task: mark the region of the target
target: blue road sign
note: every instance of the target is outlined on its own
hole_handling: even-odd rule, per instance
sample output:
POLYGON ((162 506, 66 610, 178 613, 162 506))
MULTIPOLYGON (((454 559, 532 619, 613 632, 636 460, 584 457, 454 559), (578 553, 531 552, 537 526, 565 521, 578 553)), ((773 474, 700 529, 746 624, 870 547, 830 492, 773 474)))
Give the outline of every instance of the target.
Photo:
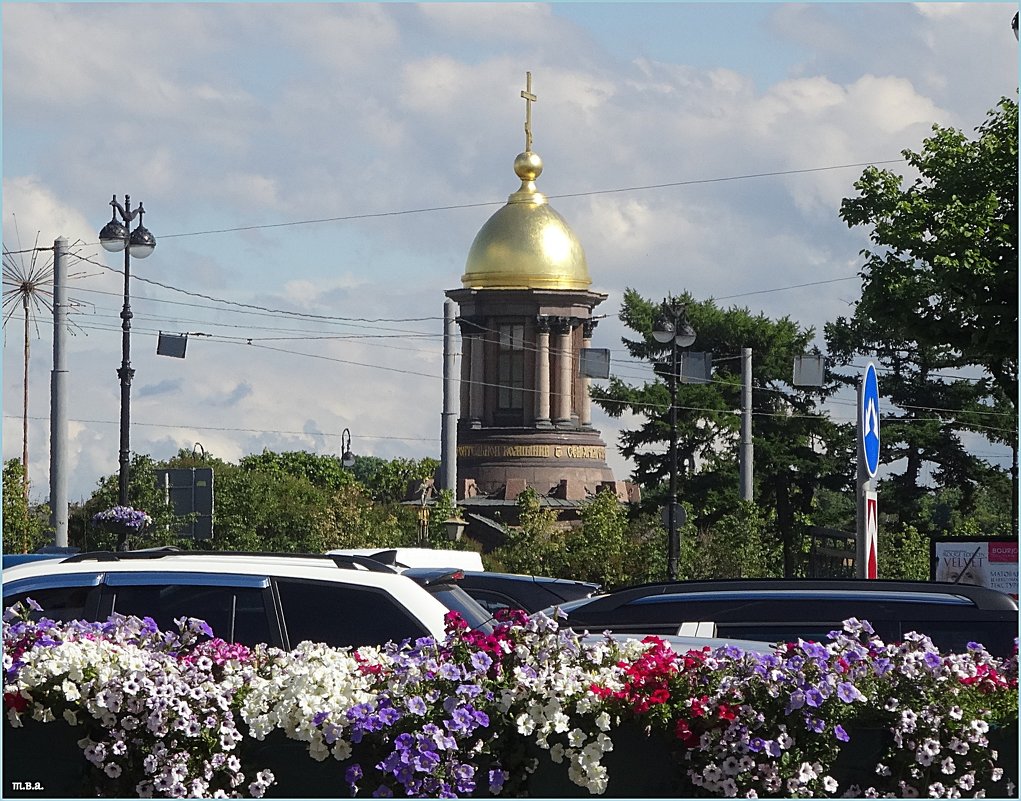
POLYGON ((870 477, 875 477, 878 468, 880 447, 879 422, 879 400, 878 383, 874 364, 869 362, 866 367, 863 379, 859 425, 859 429, 862 442, 866 469, 870 477))

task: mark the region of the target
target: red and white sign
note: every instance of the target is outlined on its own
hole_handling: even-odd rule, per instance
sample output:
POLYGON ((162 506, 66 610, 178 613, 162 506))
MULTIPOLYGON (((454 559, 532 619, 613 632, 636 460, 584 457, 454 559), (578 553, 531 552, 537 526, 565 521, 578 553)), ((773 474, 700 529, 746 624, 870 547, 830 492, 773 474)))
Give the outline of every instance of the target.
POLYGON ((877 493, 873 491, 865 491, 865 544, 866 564, 865 579, 878 579, 878 510, 877 493))

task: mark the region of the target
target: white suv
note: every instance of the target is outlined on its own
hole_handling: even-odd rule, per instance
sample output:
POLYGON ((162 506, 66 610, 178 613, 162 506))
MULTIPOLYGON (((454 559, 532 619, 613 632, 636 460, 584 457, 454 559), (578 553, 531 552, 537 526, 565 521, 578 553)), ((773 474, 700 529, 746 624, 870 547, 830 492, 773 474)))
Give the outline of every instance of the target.
POLYGON ((249 645, 263 642, 289 650, 307 639, 335 646, 359 646, 426 636, 443 637, 444 615, 453 608, 466 617, 471 626, 484 626, 488 616, 464 591, 449 582, 434 579, 424 585, 370 559, 354 556, 180 551, 159 549, 146 551, 84 553, 60 560, 54 559, 22 564, 2 570, 3 607, 31 598, 43 607, 42 615, 57 620, 104 620, 112 613, 152 617, 163 631, 175 628, 174 619, 186 616, 204 619, 219 638, 249 645))

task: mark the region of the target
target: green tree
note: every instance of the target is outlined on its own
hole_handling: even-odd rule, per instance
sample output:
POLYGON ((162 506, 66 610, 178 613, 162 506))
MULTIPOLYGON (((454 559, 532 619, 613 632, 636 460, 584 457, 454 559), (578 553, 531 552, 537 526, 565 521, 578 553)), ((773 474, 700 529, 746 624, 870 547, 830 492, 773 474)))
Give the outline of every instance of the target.
POLYGON ((335 490, 353 485, 356 480, 354 474, 343 466, 339 457, 312 453, 304 451, 274 452, 264 449, 262 453, 243 457, 239 462, 239 467, 244 470, 249 470, 272 476, 289 476, 306 479, 311 485, 326 490, 335 490))
POLYGON ((711 526, 701 527, 689 526, 682 541, 680 565, 680 577, 689 580, 698 580, 724 578, 757 578, 781 575, 784 568, 784 557, 775 534, 775 515, 766 515, 756 504, 746 502, 737 505, 734 510, 714 521, 711 526))
MULTIPOLYGON (((712 300, 696 302, 687 293, 673 301, 676 308, 683 305, 698 337, 693 348, 713 353, 714 373, 709 383, 677 385, 679 497, 693 507, 696 525, 706 531, 738 505, 738 458, 741 396, 740 351, 747 346, 753 353, 752 404, 755 450, 755 501, 777 510, 776 529, 785 545, 785 575, 795 575, 804 527, 798 521, 812 510, 815 493, 821 488, 845 492, 853 486, 853 427, 833 424, 817 407, 836 386, 810 390, 791 386, 793 359, 807 350, 814 334, 786 317, 775 321, 741 308, 719 309, 712 300)), ((635 462, 634 478, 643 488, 643 495, 654 503, 665 504, 669 466, 669 373, 672 368, 669 348, 657 343, 650 333, 660 306, 627 289, 619 318, 642 338, 622 340, 632 358, 652 362, 656 378, 634 387, 618 377, 611 377, 608 387, 593 387, 592 399, 612 417, 627 411, 645 420, 640 427, 620 433, 621 454, 635 462)))
POLYGON ((568 563, 566 556, 566 530, 559 522, 557 510, 541 506, 540 496, 531 486, 519 494, 517 500, 520 526, 507 526, 505 544, 493 552, 490 562, 502 569, 524 574, 566 577, 564 571, 568 563))
POLYGON ((12 459, 4 463, 3 475, 2 520, 4 553, 27 553, 35 550, 40 546, 52 543, 52 531, 48 526, 49 510, 48 506, 31 507, 27 499, 24 468, 20 460, 12 459))
POLYGON ((399 502, 407 499, 409 487, 413 484, 434 477, 439 467, 439 462, 431 457, 418 460, 400 458, 388 460, 370 456, 358 456, 352 469, 353 475, 368 491, 375 500, 382 502, 399 502))
POLYGON ((902 176, 870 166, 855 184, 858 196, 842 201, 840 215, 849 227, 868 226, 872 247, 863 250, 862 295, 850 320, 839 319, 826 330, 831 352, 846 362, 856 353, 874 353, 889 371, 880 385, 906 413, 884 420, 884 459, 908 459, 907 471, 893 486, 899 502, 916 509, 920 498, 919 482, 928 467, 934 469, 936 484, 974 487, 983 480, 981 466, 961 449, 958 432, 968 430, 1013 448, 1013 520, 1017 531, 1018 185, 1018 110, 1016 101, 1003 97, 971 139, 957 130, 936 125, 919 152, 902 151, 917 176, 906 188, 902 176), (983 376, 975 383, 943 378, 941 371, 961 372, 978 367, 983 376))

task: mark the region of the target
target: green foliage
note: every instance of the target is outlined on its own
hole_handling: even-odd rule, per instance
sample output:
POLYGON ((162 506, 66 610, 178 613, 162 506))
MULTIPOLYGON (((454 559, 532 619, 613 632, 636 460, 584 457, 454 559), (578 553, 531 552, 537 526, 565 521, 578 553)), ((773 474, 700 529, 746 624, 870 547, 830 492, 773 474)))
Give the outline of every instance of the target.
POLYGON ((343 467, 338 456, 322 455, 301 451, 277 453, 264 449, 261 454, 244 456, 238 464, 242 469, 256 471, 265 475, 282 477, 287 476, 305 479, 313 486, 332 491, 351 486, 356 482, 352 473, 343 467))
POLYGON ((842 202, 840 214, 849 227, 867 226, 873 247, 863 251, 863 292, 851 319, 840 318, 825 327, 828 350, 837 363, 850 364, 857 354, 872 353, 883 371, 879 391, 893 403, 884 407, 881 461, 904 463, 904 470, 884 480, 881 490, 897 511, 901 528, 913 522, 931 486, 960 489, 963 508, 973 505, 973 494, 998 471, 971 453, 960 435, 965 431, 1017 448, 1018 266, 1017 102, 1003 98, 971 140, 959 131, 936 125, 918 153, 905 149, 904 156, 919 176, 908 186, 893 172, 870 167, 854 185, 859 194, 842 202), (958 374, 979 367, 979 380, 964 379, 958 374))
MULTIPOLYGON (((871 228, 870 238, 877 249, 864 251, 863 292, 854 314, 857 321, 872 321, 876 334, 935 349, 949 359, 957 354, 957 366, 978 365, 985 369, 1002 401, 1017 410, 1018 302, 1018 166, 1017 103, 1003 97, 971 140, 955 129, 933 125, 933 135, 924 141, 921 152, 903 151, 903 155, 919 175, 906 190, 899 175, 869 167, 855 185, 859 196, 842 201, 841 216, 849 226, 864 225, 871 228)), ((998 427, 1009 428, 1009 419, 998 427)))
MULTIPOLYGON (((835 424, 819 410, 819 404, 836 386, 810 390, 791 386, 793 359, 807 351, 814 335, 787 317, 774 321, 743 308, 719 309, 712 300, 697 302, 687 293, 673 300, 674 308, 684 306, 698 337, 693 349, 714 354, 714 373, 709 384, 677 384, 679 498, 690 505, 699 527, 706 531, 738 505, 739 416, 733 411, 741 406, 741 348, 752 348, 752 410, 755 421, 755 501, 777 511, 776 524, 786 544, 786 573, 792 576, 797 560, 796 519, 811 510, 817 490, 846 491, 853 487, 853 426, 835 424)), ((660 305, 627 289, 619 318, 642 338, 622 339, 631 357, 651 361, 657 379, 635 387, 613 377, 607 387, 593 387, 592 399, 613 417, 628 411, 644 421, 639 428, 621 432, 621 453, 635 462, 634 478, 641 486, 648 504, 665 505, 669 470, 671 350, 656 342, 651 332, 660 305)))
POLYGON ((907 526, 901 531, 887 530, 881 527, 879 531, 878 544, 878 577, 884 579, 928 581, 930 577, 930 539, 911 526, 907 526))
POLYGON ((565 577, 566 560, 565 556, 566 532, 558 523, 557 510, 543 507, 538 493, 530 486, 518 496, 517 503, 521 525, 508 527, 505 545, 493 551, 493 559, 509 571, 526 574, 565 577))
POLYGON ((431 457, 418 460, 402 459, 385 460, 378 457, 366 456, 358 456, 351 471, 359 483, 367 489, 373 499, 380 502, 399 502, 407 499, 409 486, 423 480, 433 478, 439 467, 439 462, 431 457))
POLYGON ((52 531, 48 525, 49 509, 46 505, 33 508, 27 502, 24 491, 24 469, 20 460, 12 459, 3 464, 2 526, 3 532, 3 549, 5 553, 22 553, 31 552, 43 545, 52 544, 52 531))
POLYGON ((784 567, 781 541, 775 526, 775 516, 767 516, 754 503, 739 503, 733 511, 722 516, 709 527, 695 527, 689 524, 682 533, 679 573, 681 579, 691 580, 772 577, 783 575, 784 567))

